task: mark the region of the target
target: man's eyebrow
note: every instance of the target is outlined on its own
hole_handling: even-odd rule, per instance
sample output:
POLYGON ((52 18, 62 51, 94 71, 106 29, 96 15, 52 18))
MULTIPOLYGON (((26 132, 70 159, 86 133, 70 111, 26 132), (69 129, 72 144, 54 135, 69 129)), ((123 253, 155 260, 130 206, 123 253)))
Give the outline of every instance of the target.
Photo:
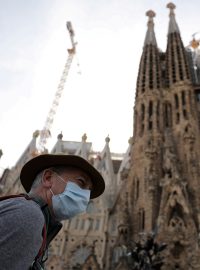
POLYGON ((93 184, 92 180, 88 177, 86 177, 81 175, 79 176, 75 179, 80 179, 85 181, 85 183, 87 183, 91 185, 93 188, 93 184))
POLYGON ((85 182, 89 182, 89 178, 88 180, 86 177, 79 175, 81 176, 77 176, 76 179, 84 180, 85 182))

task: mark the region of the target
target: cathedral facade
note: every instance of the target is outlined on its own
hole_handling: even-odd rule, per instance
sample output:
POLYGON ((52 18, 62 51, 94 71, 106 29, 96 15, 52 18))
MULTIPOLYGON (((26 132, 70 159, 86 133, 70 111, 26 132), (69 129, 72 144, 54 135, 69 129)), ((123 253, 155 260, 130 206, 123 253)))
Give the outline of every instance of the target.
MULTIPOLYGON (((163 251, 164 259, 163 270, 185 270, 200 269, 200 127, 200 67, 194 67, 192 53, 184 47, 174 11, 175 5, 170 2, 167 6, 170 10, 166 52, 162 52, 157 45, 156 36, 154 30, 154 19, 155 13, 151 10, 146 13, 148 17, 147 30, 139 67, 134 110, 134 122, 133 135, 129 141, 129 145, 126 154, 115 154, 110 151, 109 142, 111 138, 106 137, 104 149, 99 153, 92 151, 92 144, 87 141, 87 137, 84 133, 81 142, 74 142, 64 141, 61 133, 51 153, 77 154, 90 161, 103 175, 106 185, 106 190, 101 197, 90 201, 87 212, 63 223, 63 228, 53 242, 49 251, 48 270, 113 270, 126 270, 130 269, 127 250, 130 242, 143 239, 150 233, 154 233, 157 241, 167 243, 167 248, 163 251)), ((35 132, 30 143, 14 167, 9 170, 5 170, 0 183, 0 190, 3 195, 22 192, 19 179, 19 172, 24 163, 37 154, 36 142, 39 133, 35 132)))
POLYGON ((129 175, 127 181, 128 214, 123 224, 132 224, 126 228, 131 239, 137 239, 140 234, 154 232, 158 240, 167 243, 167 249, 164 253, 165 264, 162 269, 200 269, 199 238, 200 222, 199 218, 200 208, 199 200, 200 174, 200 160, 199 149, 200 145, 199 106, 199 81, 195 80, 196 73, 191 62, 190 53, 184 47, 174 13, 175 5, 170 2, 167 6, 170 11, 166 53, 161 52, 157 46, 153 18, 156 14, 152 11, 148 11, 146 15, 149 17, 148 26, 139 68, 134 113, 134 131, 131 155, 131 163, 129 175))

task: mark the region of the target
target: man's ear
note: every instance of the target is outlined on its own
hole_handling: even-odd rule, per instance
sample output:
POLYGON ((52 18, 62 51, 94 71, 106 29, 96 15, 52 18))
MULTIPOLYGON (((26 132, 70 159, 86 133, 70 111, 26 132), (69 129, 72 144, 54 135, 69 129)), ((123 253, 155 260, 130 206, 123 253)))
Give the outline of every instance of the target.
POLYGON ((51 187, 53 183, 53 179, 52 179, 54 172, 52 170, 48 169, 47 169, 43 172, 42 179, 42 183, 43 187, 47 188, 51 188, 51 187))

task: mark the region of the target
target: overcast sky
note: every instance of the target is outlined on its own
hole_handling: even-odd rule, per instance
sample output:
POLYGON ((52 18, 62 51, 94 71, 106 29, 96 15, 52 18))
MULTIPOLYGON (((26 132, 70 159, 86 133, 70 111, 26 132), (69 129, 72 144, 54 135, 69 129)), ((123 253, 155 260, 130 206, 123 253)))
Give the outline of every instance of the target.
MULTIPOLYGON (((65 88, 52 128, 52 137, 48 142, 49 151, 57 140, 57 135, 62 131, 64 140, 80 141, 83 133, 87 133, 88 141, 93 142, 93 149, 101 151, 105 143, 105 137, 109 134, 111 140, 110 147, 112 152, 125 152, 128 146, 128 140, 133 132, 133 111, 136 81, 139 63, 146 31, 147 19, 145 14, 150 8, 156 12, 155 23, 155 29, 158 46, 165 52, 169 16, 169 11, 166 7, 168 1, 157 0, 38 0, 0 0, 0 131, 0 146, 4 154, 0 161, 0 167, 12 167, 20 156, 32 138, 32 133, 37 129, 42 129, 53 100, 67 57, 67 48, 71 47, 68 33, 66 29, 66 21, 71 21, 75 32, 78 44, 77 49, 77 56, 74 60, 66 83, 65 88)), ((185 46, 189 43, 192 34, 200 30, 200 21, 199 16, 200 4, 198 0, 176 0, 176 18, 181 31, 182 38, 185 46)))

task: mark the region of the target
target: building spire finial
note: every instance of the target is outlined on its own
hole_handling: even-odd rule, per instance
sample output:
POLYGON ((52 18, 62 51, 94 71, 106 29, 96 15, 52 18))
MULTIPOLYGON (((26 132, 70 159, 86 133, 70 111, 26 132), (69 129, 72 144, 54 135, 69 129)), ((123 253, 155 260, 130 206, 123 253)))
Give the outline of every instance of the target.
POLYGON ((167 4, 167 8, 171 9, 170 10, 170 16, 173 15, 175 15, 174 10, 176 8, 175 4, 174 4, 171 2, 167 4))
POLYGON ((149 17, 148 24, 147 22, 148 29, 153 30, 154 26, 154 22, 153 19, 156 15, 156 13, 154 11, 150 10, 146 12, 146 16, 149 17))
POLYGON ((144 46, 147 45, 151 44, 156 46, 157 45, 154 31, 154 23, 153 19, 156 15, 156 13, 154 11, 150 10, 146 12, 146 16, 150 17, 149 18, 147 25, 148 27, 145 40, 144 45, 144 46))
POLYGON ((146 12, 146 16, 150 17, 149 18, 149 20, 153 20, 151 19, 156 16, 156 13, 154 11, 150 10, 146 12))
POLYGON ((169 16, 170 18, 169 25, 168 34, 174 33, 175 32, 180 33, 179 28, 176 22, 175 17, 174 9, 176 8, 175 3, 174 5, 171 1, 170 3, 168 3, 166 7, 169 8, 170 12, 169 16))

